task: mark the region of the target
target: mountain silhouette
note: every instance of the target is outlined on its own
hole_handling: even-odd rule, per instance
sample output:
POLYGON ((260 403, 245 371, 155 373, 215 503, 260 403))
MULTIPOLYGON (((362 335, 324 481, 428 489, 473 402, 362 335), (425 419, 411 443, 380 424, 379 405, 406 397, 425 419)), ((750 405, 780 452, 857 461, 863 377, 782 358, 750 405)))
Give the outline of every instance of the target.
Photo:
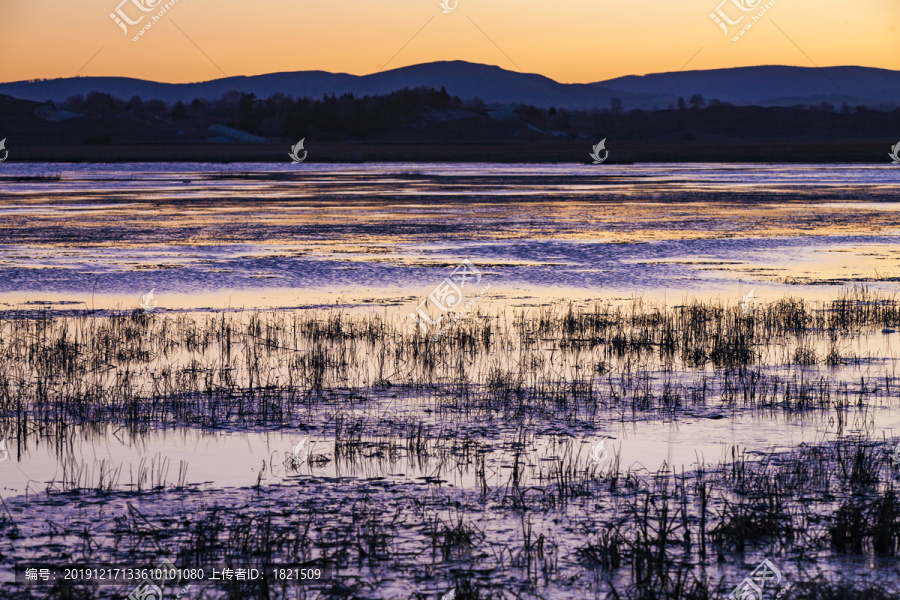
POLYGON ((278 93, 293 97, 321 98, 330 94, 381 95, 407 88, 445 88, 449 94, 465 100, 480 99, 488 104, 531 105, 544 108, 587 109, 608 108, 613 97, 621 100, 623 109, 664 109, 695 94, 736 105, 787 106, 802 104, 864 105, 874 109, 900 106, 900 71, 853 66, 814 68, 783 66, 763 66, 629 76, 587 84, 560 83, 542 75, 516 72, 493 66, 460 61, 441 61, 404 67, 364 76, 318 71, 287 72, 245 77, 231 77, 196 83, 170 84, 123 77, 84 77, 0 83, 0 94, 26 100, 60 102, 69 97, 99 91, 125 100, 137 95, 146 100, 157 99, 170 103, 191 101, 196 98, 215 100, 230 91, 255 94, 259 98, 266 98, 278 93))

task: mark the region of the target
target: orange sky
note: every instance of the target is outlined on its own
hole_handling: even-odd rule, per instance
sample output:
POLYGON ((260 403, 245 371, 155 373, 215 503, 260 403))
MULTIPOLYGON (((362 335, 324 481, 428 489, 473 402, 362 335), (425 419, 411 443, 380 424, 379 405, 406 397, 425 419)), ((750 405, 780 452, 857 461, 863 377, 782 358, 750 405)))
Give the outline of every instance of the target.
MULTIPOLYGON (((0 0, 0 35, 5 54, 0 66, 0 81, 75 76, 125 76, 169 82, 203 81, 229 75, 250 75, 280 71, 319 70, 364 74, 428 61, 461 59, 546 75, 562 82, 591 82, 631 74, 769 64, 808 66, 859 65, 900 70, 900 3, 896 0, 777 0, 762 19, 735 44, 710 17, 722 0, 558 0, 458 0, 458 8, 444 15, 437 0, 331 0, 323 1, 269 0, 254 2, 231 0, 178 0, 138 42, 132 42, 109 16, 122 0, 0 0)), ((126 0, 121 10, 132 19, 156 13, 168 0, 126 0), (131 2, 161 3, 153 12, 143 13, 131 2)), ((742 0, 756 9, 742 14, 733 3, 741 0, 726 0, 721 10, 732 19, 756 14, 769 0, 742 0)))

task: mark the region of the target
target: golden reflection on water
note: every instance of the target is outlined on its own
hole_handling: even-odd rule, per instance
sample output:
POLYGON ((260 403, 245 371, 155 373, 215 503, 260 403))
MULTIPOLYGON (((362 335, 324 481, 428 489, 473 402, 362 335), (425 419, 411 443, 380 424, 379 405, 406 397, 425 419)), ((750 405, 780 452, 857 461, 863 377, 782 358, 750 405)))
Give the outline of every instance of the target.
MULTIPOLYGON (((330 176, 294 181, 255 180, 251 174, 237 182, 217 182, 192 174, 191 184, 172 189, 170 181, 159 179, 124 188, 117 182, 94 189, 66 192, 65 180, 46 190, 38 186, 0 195, 0 210, 9 226, 26 230, 77 228, 90 245, 117 247, 143 247, 172 240, 197 245, 243 240, 269 244, 297 243, 296 237, 279 235, 285 229, 304 226, 337 227, 324 239, 303 240, 320 248, 342 243, 355 246, 402 243, 421 239, 421 234, 390 231, 389 225, 440 222, 448 227, 466 225, 466 234, 475 239, 575 239, 632 242, 675 239, 724 238, 744 235, 769 236, 862 234, 897 229, 895 213, 871 198, 890 193, 890 188, 855 186, 769 186, 656 181, 652 178, 543 178, 539 177, 485 178, 369 177, 337 173, 330 176), (157 240, 135 235, 104 239, 103 228, 113 225, 128 234, 154 227, 157 240), (349 232, 338 229, 350 224, 370 230, 349 232), (409 195, 417 198, 416 202, 402 202, 409 195), (821 200, 824 193, 833 201, 821 200), (434 192, 442 196, 431 201, 434 192)), ((53 244, 52 236, 43 236, 35 242, 53 244)))
MULTIPOLYGON (((701 279, 706 273, 734 283, 733 288, 694 286, 691 293, 701 297, 736 294, 756 283, 778 297, 798 287, 868 283, 889 285, 900 276, 897 250, 882 244, 834 245, 835 236, 891 235, 899 229, 891 185, 848 183, 822 167, 715 167, 701 166, 635 167, 618 172, 580 171, 559 175, 551 168, 508 168, 505 175, 499 166, 407 167, 282 173, 225 171, 136 173, 126 180, 119 174, 66 173, 58 181, 6 183, 0 194, 0 208, 11 252, 0 256, 0 269, 66 269, 65 257, 95 259, 126 273, 191 268, 201 263, 190 249, 215 248, 221 259, 300 258, 356 264, 381 264, 407 268, 442 267, 442 259, 427 255, 423 249, 454 243, 553 242, 596 244, 643 244, 659 242, 754 239, 757 247, 741 261, 706 260, 699 256, 634 257, 634 266, 669 263, 692 266, 701 279), (767 252, 767 240, 802 238, 804 247, 788 253, 767 252)), ((166 295, 171 308, 273 307, 402 300, 424 291, 382 283, 343 287, 314 281, 304 290, 267 289, 266 280, 278 280, 279 273, 247 273, 249 291, 236 289, 166 295)), ((578 299, 598 292, 534 283, 525 288, 495 284, 493 296, 578 299)), ((93 289, 62 299, 94 308, 132 307, 133 298, 93 289)), ((522 258, 482 259, 479 264, 486 269, 554 267, 554 261, 522 258)), ((35 301, 60 301, 54 293, 4 292, 0 300, 9 307, 35 301)), ((574 273, 598 273, 590 266, 561 262, 574 273)), ((634 292, 656 297, 666 294, 645 284, 634 292)), ((804 289, 816 297, 834 290, 804 289)), ((883 179, 889 171, 870 170, 883 179)))

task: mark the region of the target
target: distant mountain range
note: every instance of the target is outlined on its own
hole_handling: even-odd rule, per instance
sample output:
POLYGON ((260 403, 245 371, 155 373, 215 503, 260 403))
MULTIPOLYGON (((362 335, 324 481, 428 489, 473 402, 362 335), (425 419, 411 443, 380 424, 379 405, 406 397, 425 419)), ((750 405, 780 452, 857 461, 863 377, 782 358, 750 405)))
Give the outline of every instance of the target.
POLYGON ((196 98, 213 100, 230 91, 252 93, 262 99, 281 92, 285 96, 317 98, 332 94, 381 95, 406 88, 420 87, 444 88, 452 95, 468 101, 478 97, 486 103, 508 105, 523 104, 546 108, 587 109, 608 108, 613 97, 621 99, 625 109, 664 109, 694 94, 737 105, 788 106, 828 102, 838 107, 844 104, 883 108, 900 106, 900 71, 851 66, 818 68, 764 66, 630 76, 588 84, 563 84, 541 75, 520 73, 492 66, 459 61, 443 61, 405 67, 364 76, 318 71, 289 72, 246 77, 232 77, 197 83, 169 84, 122 77, 85 77, 0 83, 0 93, 24 100, 59 102, 71 96, 99 91, 127 100, 134 96, 173 103, 178 101, 189 102, 196 98))

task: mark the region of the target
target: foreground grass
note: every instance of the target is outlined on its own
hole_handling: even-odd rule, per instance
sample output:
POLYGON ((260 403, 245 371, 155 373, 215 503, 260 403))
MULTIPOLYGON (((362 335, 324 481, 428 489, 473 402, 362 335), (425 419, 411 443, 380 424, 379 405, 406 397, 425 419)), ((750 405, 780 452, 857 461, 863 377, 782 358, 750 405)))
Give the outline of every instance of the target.
MULTIPOLYGON (((460 320, 437 336, 400 317, 330 311, 196 315, 134 314, 97 316, 7 315, 0 323, 0 432, 21 448, 44 440, 63 449, 74 430, 113 424, 139 434, 158 427, 261 429, 304 427, 328 441, 284 485, 201 491, 180 476, 170 483, 156 464, 123 492, 110 475, 88 484, 74 462, 61 479, 6 501, 0 516, 0 556, 16 562, 41 559, 96 564, 177 559, 178 565, 320 564, 335 569, 335 577, 307 588, 249 585, 198 586, 196 598, 433 598, 454 587, 460 598, 581 597, 695 599, 724 597, 766 556, 776 562, 792 585, 790 598, 896 598, 900 576, 890 562, 900 551, 900 505, 889 441, 875 437, 874 410, 894 405, 898 387, 892 363, 859 342, 900 321, 898 302, 856 288, 834 302, 814 305, 792 298, 748 310, 711 301, 664 307, 636 301, 626 305, 556 305, 460 320), (689 470, 665 464, 655 471, 620 464, 619 457, 598 465, 572 431, 589 436, 611 420, 676 419, 688 413, 716 419, 745 412, 766 418, 812 415, 836 421, 834 438, 762 455, 734 446, 719 462, 698 462, 689 470), (355 475, 380 462, 395 472, 414 463, 435 475, 414 485, 355 475), (473 477, 471 488, 450 489, 439 476, 452 469, 473 477), (348 476, 323 477, 316 468, 331 463, 348 476), (497 442, 499 427, 512 434, 497 442)), ((104 585, 33 590, 23 584, 8 597, 118 598, 104 585)))

